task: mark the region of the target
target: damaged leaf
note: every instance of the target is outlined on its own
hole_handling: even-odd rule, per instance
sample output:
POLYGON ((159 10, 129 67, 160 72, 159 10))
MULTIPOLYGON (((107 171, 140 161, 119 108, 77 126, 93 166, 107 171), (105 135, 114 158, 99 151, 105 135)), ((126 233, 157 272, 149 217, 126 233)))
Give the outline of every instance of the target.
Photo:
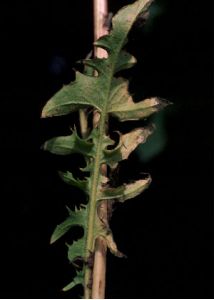
POLYGON ((151 178, 149 175, 148 178, 135 181, 135 182, 129 184, 125 184, 121 186, 114 188, 109 187, 103 188, 103 189, 98 195, 97 201, 98 200, 116 200, 119 202, 123 202, 129 199, 136 197, 146 189, 147 189, 151 182, 151 178))

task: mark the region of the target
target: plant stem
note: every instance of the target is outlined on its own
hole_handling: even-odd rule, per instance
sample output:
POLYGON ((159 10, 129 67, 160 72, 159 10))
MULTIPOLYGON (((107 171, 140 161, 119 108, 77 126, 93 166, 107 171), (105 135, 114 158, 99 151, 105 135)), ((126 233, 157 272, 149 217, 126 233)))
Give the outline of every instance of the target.
POLYGON ((102 237, 98 237, 96 241, 95 248, 95 254, 93 270, 93 276, 92 295, 92 299, 103 299, 105 296, 105 281, 106 261, 106 253, 107 249, 106 242, 102 237))
MULTIPOLYGON (((106 243, 104 239, 100 237, 101 238, 97 238, 95 245, 94 261, 92 279, 92 299, 101 299, 105 297, 105 288, 106 266, 106 255, 107 247, 106 243)), ((108 29, 105 25, 105 21, 108 13, 107 0, 94 0, 94 39, 95 41, 102 36, 108 33, 108 29)), ((98 216, 102 217, 102 221, 107 224, 108 222, 108 205, 107 201, 103 201, 99 207, 98 216)), ((102 58, 107 57, 107 53, 104 49, 95 47, 94 52, 95 57, 102 58)), ((106 166, 103 165, 101 169, 102 175, 106 175, 107 170, 106 166)), ((97 119, 96 113, 95 111, 94 117, 95 123, 97 119)))
MULTIPOLYGON (((105 22, 108 15, 108 11, 107 0, 93 0, 94 2, 94 42, 102 36, 108 34, 108 29, 106 25, 104 24, 107 22, 105 22)), ((94 55, 97 57, 102 58, 107 57, 107 53, 104 49, 95 47, 94 51, 94 55)))

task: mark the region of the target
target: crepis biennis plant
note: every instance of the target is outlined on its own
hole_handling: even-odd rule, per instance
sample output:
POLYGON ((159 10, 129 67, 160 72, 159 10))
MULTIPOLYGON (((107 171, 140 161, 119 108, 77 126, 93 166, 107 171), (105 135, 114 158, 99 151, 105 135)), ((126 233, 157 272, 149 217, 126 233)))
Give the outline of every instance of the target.
POLYGON ((45 142, 44 149, 58 155, 70 155, 74 153, 81 154, 85 160, 85 167, 80 170, 83 174, 83 179, 75 178, 71 172, 60 172, 60 176, 67 184, 80 188, 86 195, 88 203, 73 211, 68 208, 68 216, 66 220, 55 228, 51 238, 51 243, 55 242, 75 226, 83 227, 84 233, 82 237, 68 246, 68 259, 77 269, 76 275, 71 282, 63 289, 66 291, 79 284, 83 285, 85 289, 90 289, 89 284, 91 267, 89 263, 95 249, 95 242, 98 237, 103 237, 110 251, 117 256, 123 256, 115 244, 111 230, 107 224, 103 222, 98 209, 103 201, 111 201, 123 202, 138 195, 146 189, 152 181, 150 175, 130 183, 125 183, 120 186, 112 186, 109 174, 114 173, 121 161, 127 159, 140 143, 144 143, 153 131, 152 126, 136 128, 125 134, 119 133, 119 141, 115 142, 110 136, 108 129, 109 117, 115 117, 121 122, 144 119, 157 112, 169 103, 165 100, 153 97, 135 103, 128 89, 129 81, 117 75, 119 71, 130 68, 136 63, 136 59, 123 48, 127 42, 128 34, 138 16, 147 13, 152 2, 151 0, 140 0, 121 9, 112 19, 112 28, 109 34, 100 38, 95 42, 94 46, 105 49, 108 54, 107 58, 99 58, 83 59, 84 72, 76 71, 76 80, 62 87, 47 103, 43 109, 42 114, 43 118, 66 115, 78 110, 84 113, 84 119, 88 117, 87 111, 92 109, 98 117, 95 125, 87 129, 87 134, 79 134, 74 127, 70 135, 53 138, 45 142), (102 169, 103 164, 108 167, 108 171, 103 174, 102 169), (76 262, 81 259, 84 264, 81 269, 76 262))

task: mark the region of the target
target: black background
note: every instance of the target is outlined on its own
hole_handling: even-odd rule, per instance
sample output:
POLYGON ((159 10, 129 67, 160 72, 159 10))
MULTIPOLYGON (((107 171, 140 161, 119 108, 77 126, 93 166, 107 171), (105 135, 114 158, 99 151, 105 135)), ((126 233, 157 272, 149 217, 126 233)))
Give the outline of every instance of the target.
MULTIPOLYGON (((139 64, 128 73, 132 78, 131 89, 135 90, 144 97, 156 95, 170 100, 174 105, 167 108, 164 117, 164 129, 167 136, 167 143, 161 152, 149 161, 142 162, 136 153, 131 156, 130 161, 122 164, 121 175, 123 179, 134 178, 140 171, 152 173, 153 183, 143 195, 116 208, 112 217, 111 226, 119 249, 128 255, 128 259, 119 259, 108 254, 106 297, 112 298, 212 298, 211 278, 212 258, 211 227, 212 205, 211 174, 213 165, 211 141, 212 125, 212 91, 211 6, 211 1, 193 1, 157 0, 156 5, 163 10, 152 19, 146 31, 140 24, 136 25, 130 36, 129 49, 137 57, 139 64)), ((61 222, 66 215, 65 204, 73 205, 82 194, 64 185, 58 177, 57 170, 68 164, 70 168, 76 168, 81 162, 77 156, 69 161, 54 157, 40 150, 41 144, 51 136, 68 133, 68 126, 74 123, 76 115, 54 120, 40 120, 40 113, 44 104, 61 86, 74 78, 73 66, 78 59, 84 58, 91 48, 93 38, 92 27, 92 0, 30 1, 0 1, 1 79, 0 99, 1 103, 0 131, 1 137, 1 216, 0 297, 9 298, 74 298, 78 296, 78 289, 65 294, 59 290, 72 279, 75 270, 67 263, 64 239, 55 245, 49 246, 49 238, 56 224, 61 222)), ((116 12, 120 7, 134 1, 110 0, 109 5, 111 11, 116 12)))

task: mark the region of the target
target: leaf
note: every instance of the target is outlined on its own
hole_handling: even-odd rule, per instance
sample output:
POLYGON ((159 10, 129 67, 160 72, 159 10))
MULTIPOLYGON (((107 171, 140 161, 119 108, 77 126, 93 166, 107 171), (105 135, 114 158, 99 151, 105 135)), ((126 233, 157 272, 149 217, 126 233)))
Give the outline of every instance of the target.
POLYGON ((84 273, 81 269, 81 271, 77 271, 77 273, 73 280, 72 281, 72 282, 67 285, 63 288, 64 293, 65 292, 72 289, 74 287, 79 284, 82 284, 83 286, 84 280, 84 273))
POLYGON ((75 129, 73 133, 73 134, 66 136, 56 137, 49 140, 45 142, 43 147, 44 149, 45 150, 58 155, 68 155, 76 153, 79 153, 87 156, 92 154, 93 149, 94 145, 86 140, 87 139, 81 139, 78 135, 75 129))
POLYGON ((67 244, 68 250, 68 258, 71 263, 74 262, 77 258, 81 258, 83 259, 85 255, 86 237, 84 233, 84 236, 81 238, 77 240, 79 241, 74 241, 71 245, 67 244))
POLYGON ((135 181, 134 183, 126 184, 123 185, 115 188, 107 187, 103 188, 103 190, 99 193, 98 198, 98 200, 116 200, 119 202, 123 202, 129 199, 133 198, 137 196, 147 188, 151 182, 151 178, 149 175, 148 178, 135 181))
POLYGON ((62 180, 68 184, 73 186, 77 187, 83 191, 87 194, 89 193, 89 184, 88 179, 84 180, 75 179, 73 176, 74 175, 70 172, 68 171, 66 172, 59 172, 59 174, 62 180))

